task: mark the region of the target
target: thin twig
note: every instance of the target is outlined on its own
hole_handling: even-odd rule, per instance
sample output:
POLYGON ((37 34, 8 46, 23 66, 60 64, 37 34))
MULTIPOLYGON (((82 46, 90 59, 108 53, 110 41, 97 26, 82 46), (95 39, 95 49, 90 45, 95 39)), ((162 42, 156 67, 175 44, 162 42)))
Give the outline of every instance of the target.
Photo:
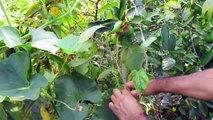
POLYGON ((119 63, 118 64, 119 58, 119 46, 117 42, 116 47, 116 51, 115 58, 115 62, 116 68, 122 80, 121 82, 124 84, 127 82, 125 81, 127 80, 123 79, 122 74, 120 70, 119 63))
POLYGON ((200 60, 199 57, 195 48, 194 40, 193 39, 192 28, 189 26, 190 31, 189 32, 190 40, 192 44, 192 48, 194 53, 197 57, 197 59, 199 62, 200 64, 200 60))

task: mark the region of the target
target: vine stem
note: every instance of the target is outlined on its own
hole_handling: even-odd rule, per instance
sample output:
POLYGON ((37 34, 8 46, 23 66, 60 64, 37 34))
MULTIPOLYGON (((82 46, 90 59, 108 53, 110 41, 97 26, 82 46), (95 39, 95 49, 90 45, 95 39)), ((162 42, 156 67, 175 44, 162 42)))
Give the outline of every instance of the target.
POLYGON ((9 18, 9 16, 8 16, 6 11, 2 2, 2 0, 0 0, 0 6, 2 10, 3 11, 9 26, 12 26, 12 24, 9 18))
MULTIPOLYGON (((197 57, 198 62, 200 63, 201 62, 197 53, 197 51, 196 51, 194 42, 193 37, 192 29, 189 25, 189 35, 190 33, 189 37, 190 35, 190 40, 192 44, 192 48, 194 53, 197 57)), ((202 68, 203 70, 203 67, 202 68)))
MULTIPOLYGON (((145 65, 144 66, 146 72, 148 68, 148 59, 147 52, 147 48, 144 48, 144 55, 145 65)), ((146 41, 144 36, 142 28, 142 24, 140 22, 139 27, 141 34, 141 39, 144 43, 146 41)))
MULTIPOLYGON (((62 15, 58 17, 57 18, 50 21, 44 24, 39 27, 38 28, 38 29, 42 29, 46 27, 50 24, 68 15, 72 12, 79 2, 81 0, 76 0, 74 4, 71 8, 70 11, 69 11, 62 15)), ((24 39, 28 37, 29 35, 30 37, 30 33, 27 34, 21 37, 21 39, 24 39)))

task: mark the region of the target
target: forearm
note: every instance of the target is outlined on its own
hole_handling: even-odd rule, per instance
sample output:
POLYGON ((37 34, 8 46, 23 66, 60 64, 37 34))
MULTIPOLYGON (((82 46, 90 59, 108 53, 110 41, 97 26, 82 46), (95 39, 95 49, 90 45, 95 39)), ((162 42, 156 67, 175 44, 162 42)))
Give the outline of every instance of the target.
POLYGON ((207 100, 213 100, 213 69, 211 69, 203 71, 188 75, 175 77, 167 78, 166 78, 163 80, 155 81, 157 82, 156 85, 160 86, 159 92, 165 92, 174 93, 190 97, 198 99, 207 100))

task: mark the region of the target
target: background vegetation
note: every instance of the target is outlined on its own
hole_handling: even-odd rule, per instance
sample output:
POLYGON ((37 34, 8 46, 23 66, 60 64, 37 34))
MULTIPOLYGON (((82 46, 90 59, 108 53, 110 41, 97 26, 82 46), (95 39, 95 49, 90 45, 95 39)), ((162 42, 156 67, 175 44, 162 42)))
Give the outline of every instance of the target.
MULTIPOLYGON (((81 120, 85 119, 100 120, 115 120, 117 119, 108 108, 109 97, 113 88, 122 88, 123 84, 132 79, 138 91, 143 91, 149 79, 160 77, 188 74, 206 69, 212 67, 213 47, 213 0, 112 0, 0 0, 0 84, 0 120, 36 120, 40 119, 47 120, 54 119, 71 120, 81 120)), ((171 94, 160 94, 155 96, 140 97, 140 102, 151 119, 156 120, 184 120, 188 119, 197 120, 211 119, 213 116, 213 103, 210 101, 200 101, 177 95, 171 94)))

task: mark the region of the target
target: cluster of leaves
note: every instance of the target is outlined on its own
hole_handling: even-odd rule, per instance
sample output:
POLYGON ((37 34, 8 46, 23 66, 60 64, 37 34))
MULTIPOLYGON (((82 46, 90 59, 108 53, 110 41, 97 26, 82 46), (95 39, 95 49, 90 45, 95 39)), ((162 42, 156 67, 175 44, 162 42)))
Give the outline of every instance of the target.
MULTIPOLYGON (((0 79, 1 84, 0 87, 0 119, 58 119, 69 120, 71 116, 73 120, 93 119, 98 120, 114 120, 116 118, 108 108, 109 96, 112 89, 116 87, 121 88, 123 83, 125 83, 129 80, 133 80, 137 90, 142 92, 145 89, 149 79, 160 76, 171 76, 187 74, 202 70, 212 66, 213 49, 213 20, 212 16, 213 6, 212 0, 154 0, 119 0, 86 0, 82 1, 78 0, 33 0, 30 2, 27 0, 8 0, 0 1, 1 12, 5 15, 2 19, 0 17, 0 70, 1 74, 0 79)), ((168 94, 159 94, 161 95, 148 97, 141 101, 145 106, 147 113, 152 117, 149 119, 203 119, 212 118, 212 112, 213 104, 209 101, 198 101, 180 96, 168 94)))

